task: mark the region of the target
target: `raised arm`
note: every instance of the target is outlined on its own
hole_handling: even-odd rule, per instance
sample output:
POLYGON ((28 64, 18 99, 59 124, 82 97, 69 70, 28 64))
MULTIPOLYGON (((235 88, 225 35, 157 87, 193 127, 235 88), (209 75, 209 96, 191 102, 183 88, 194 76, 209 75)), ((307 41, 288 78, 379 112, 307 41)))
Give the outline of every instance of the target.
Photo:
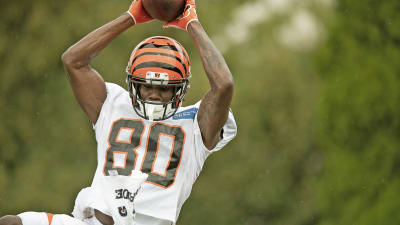
POLYGON ((212 42, 198 21, 194 21, 188 25, 188 32, 193 40, 202 60, 203 66, 210 84, 210 90, 206 93, 202 99, 198 113, 198 121, 204 143, 207 148, 210 149, 214 148, 219 141, 220 133, 227 119, 234 89, 234 82, 230 71, 222 55, 212 42))
POLYGON ((93 124, 95 124, 99 115, 102 105, 106 98, 106 90, 104 81, 98 72, 90 66, 91 60, 119 34, 134 24, 134 22, 128 14, 124 13, 123 15, 90 33, 78 42, 69 48, 62 56, 62 60, 74 94, 78 102, 93 124))
POLYGON ((206 93, 202 99, 198 113, 198 121, 202 136, 203 142, 208 149, 211 149, 215 147, 219 140, 221 131, 228 117, 231 102, 233 94, 234 84, 233 78, 229 69, 223 57, 219 51, 215 46, 207 34, 198 20, 196 10, 195 0, 186 0, 186 4, 184 12, 182 16, 175 20, 165 24, 164 27, 173 27, 188 31, 198 51, 202 61, 204 69, 208 78, 211 89, 206 93))
POLYGON ((94 69, 90 65, 91 60, 95 57, 114 39, 125 30, 137 23, 141 23, 146 22, 152 19, 143 11, 141 0, 134 0, 131 5, 128 11, 114 20, 91 32, 63 53, 62 60, 73 91, 76 98, 82 108, 88 116, 91 122, 95 124, 98 118, 102 106, 106 98, 106 89, 104 81, 99 73, 94 69))

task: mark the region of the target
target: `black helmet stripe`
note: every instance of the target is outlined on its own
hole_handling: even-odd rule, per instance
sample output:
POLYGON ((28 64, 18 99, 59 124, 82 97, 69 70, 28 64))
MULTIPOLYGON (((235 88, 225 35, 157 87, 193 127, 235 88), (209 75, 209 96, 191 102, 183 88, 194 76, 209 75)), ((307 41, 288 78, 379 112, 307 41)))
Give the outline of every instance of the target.
POLYGON ((147 55, 159 55, 173 58, 180 62, 182 65, 185 71, 185 74, 189 73, 187 72, 187 68, 184 62, 179 58, 173 55, 165 53, 153 52, 145 52, 143 53, 142 53, 138 55, 132 60, 131 64, 133 65, 136 60, 137 59, 142 56, 147 55))
POLYGON ((184 77, 180 69, 177 68, 172 65, 166 63, 158 62, 150 61, 152 62, 145 62, 138 65, 133 69, 132 73, 134 73, 137 69, 153 67, 157 67, 173 71, 179 74, 182 78, 184 77))
POLYGON ((185 52, 181 50, 176 48, 175 46, 171 45, 160 45, 152 43, 145 43, 141 45, 138 49, 146 48, 150 48, 165 49, 176 51, 182 54, 183 54, 187 61, 188 60, 189 62, 189 59, 185 52))

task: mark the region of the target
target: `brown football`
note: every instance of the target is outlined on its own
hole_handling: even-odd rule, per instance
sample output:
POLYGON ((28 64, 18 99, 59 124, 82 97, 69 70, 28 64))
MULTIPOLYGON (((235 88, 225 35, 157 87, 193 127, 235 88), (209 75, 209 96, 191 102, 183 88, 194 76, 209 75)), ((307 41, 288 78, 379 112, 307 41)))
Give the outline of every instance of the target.
POLYGON ((163 21, 169 21, 173 20, 182 14, 184 9, 185 4, 185 0, 142 0, 144 8, 149 15, 154 18, 163 21))

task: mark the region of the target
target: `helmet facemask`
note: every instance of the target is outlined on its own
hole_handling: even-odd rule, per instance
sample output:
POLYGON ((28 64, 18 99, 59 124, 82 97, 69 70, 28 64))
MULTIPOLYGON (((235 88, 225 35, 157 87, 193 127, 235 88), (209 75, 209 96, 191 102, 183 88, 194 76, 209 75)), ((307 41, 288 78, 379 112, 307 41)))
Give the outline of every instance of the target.
MULTIPOLYGON (((141 117, 148 120, 153 121, 158 121, 167 119, 173 116, 181 105, 184 99, 186 92, 190 86, 189 84, 189 80, 187 79, 175 83, 167 80, 154 78, 149 78, 144 81, 137 78, 132 74, 128 74, 127 80, 129 93, 132 100, 133 107, 136 113, 141 117), (140 93, 140 85, 146 85, 165 86, 173 89, 173 95, 171 99, 167 102, 163 102, 147 100, 143 99, 140 93)), ((148 74, 156 74, 158 73, 148 72, 148 74)))

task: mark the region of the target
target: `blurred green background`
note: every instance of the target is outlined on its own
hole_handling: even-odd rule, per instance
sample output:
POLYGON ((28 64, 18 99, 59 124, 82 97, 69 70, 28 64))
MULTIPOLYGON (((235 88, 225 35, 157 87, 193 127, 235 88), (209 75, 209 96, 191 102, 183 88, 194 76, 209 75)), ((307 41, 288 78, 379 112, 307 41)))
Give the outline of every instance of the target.
MULTIPOLYGON (((400 1, 396 0, 352 0, 197 0, 198 14, 201 22, 224 55, 235 78, 236 87, 232 107, 238 126, 238 136, 221 151, 210 157, 182 210, 178 225, 200 225, 204 224, 227 225, 339 225, 400 225, 400 138, 400 1)), ((96 165, 96 144, 91 124, 75 100, 64 73, 60 57, 66 49, 92 30, 117 17, 131 4, 128 0, 102 0, 58 1, 54 0, 16 1, 5 0, 0 9, 0 203, 0 215, 13 214, 28 210, 67 213, 71 212, 78 190, 90 184, 96 165)), ((208 82, 202 68, 200 59, 188 35, 183 31, 161 28, 161 21, 133 27, 118 37, 91 63, 103 76, 105 80, 125 86, 125 67, 131 51, 140 40, 152 35, 165 35, 174 37, 184 45, 191 56, 193 77, 185 105, 195 103, 208 90, 208 82)))

